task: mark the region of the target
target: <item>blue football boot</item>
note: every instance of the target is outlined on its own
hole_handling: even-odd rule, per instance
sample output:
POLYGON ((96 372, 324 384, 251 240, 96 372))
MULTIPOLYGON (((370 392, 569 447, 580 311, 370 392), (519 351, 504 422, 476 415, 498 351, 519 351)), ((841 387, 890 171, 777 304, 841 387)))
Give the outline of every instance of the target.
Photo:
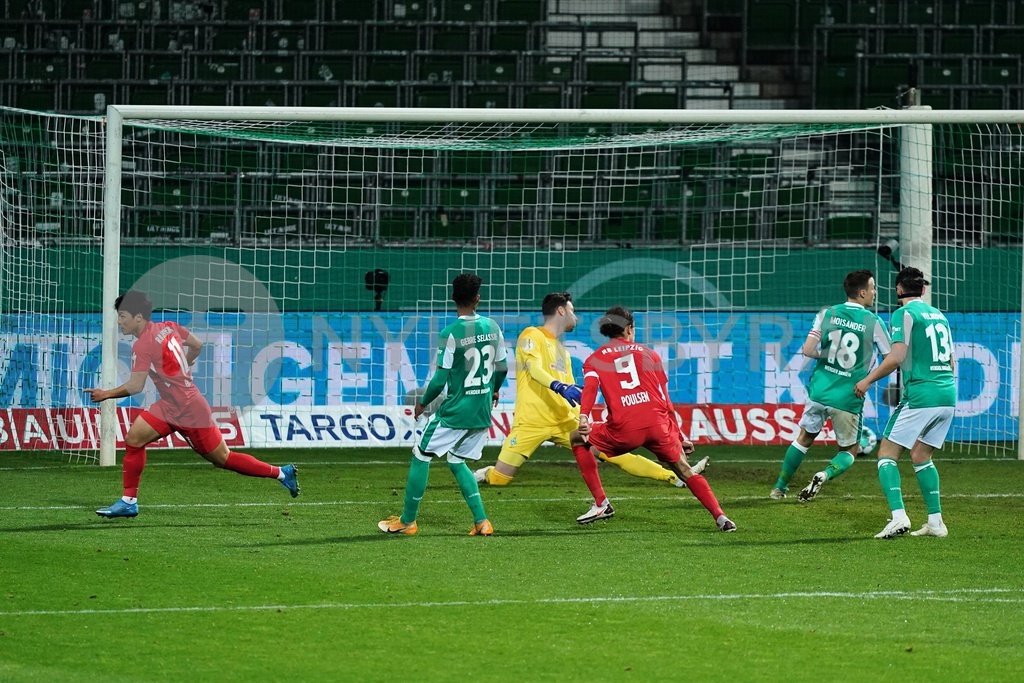
POLYGON ((137 503, 126 503, 123 499, 119 499, 109 507, 96 510, 96 514, 102 517, 109 518, 117 518, 122 517, 133 518, 138 515, 139 509, 137 503))
POLYGON ((300 489, 297 480, 297 470, 296 466, 292 464, 281 466, 280 470, 284 475, 284 479, 279 481, 288 490, 293 498, 299 495, 300 489))

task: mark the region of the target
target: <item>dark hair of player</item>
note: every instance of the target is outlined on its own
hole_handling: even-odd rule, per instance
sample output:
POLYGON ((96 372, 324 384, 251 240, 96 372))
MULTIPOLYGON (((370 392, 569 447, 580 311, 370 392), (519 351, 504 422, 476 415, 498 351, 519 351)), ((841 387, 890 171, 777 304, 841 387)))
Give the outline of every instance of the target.
POLYGON ((626 328, 630 326, 634 325, 634 317, 631 311, 621 306, 615 306, 607 310, 599 321, 599 330, 602 335, 612 339, 623 336, 626 328))
POLYGON ((547 294, 542 301, 542 312, 545 317, 550 317, 556 314, 558 308, 566 306, 566 304, 572 301, 572 297, 570 293, 566 291, 564 292, 555 292, 547 294))
POLYGON ((866 289, 871 278, 873 278, 873 273, 869 270, 857 270, 847 274, 844 280, 843 285, 845 292, 849 299, 855 299, 858 295, 860 291, 866 289))
POLYGON ((116 298, 114 306, 115 310, 128 312, 131 316, 140 315, 147 321, 151 320, 153 305, 149 297, 144 293, 130 289, 128 292, 116 298))
POLYGON ((924 277, 923 273, 920 269, 908 266, 903 268, 896 277, 895 285, 902 286, 904 298, 909 298, 922 296, 925 285, 930 284, 924 277))
POLYGON ((482 280, 478 275, 471 273, 460 273, 454 280, 452 284, 452 300, 460 307, 467 307, 473 305, 480 290, 482 284, 482 280))

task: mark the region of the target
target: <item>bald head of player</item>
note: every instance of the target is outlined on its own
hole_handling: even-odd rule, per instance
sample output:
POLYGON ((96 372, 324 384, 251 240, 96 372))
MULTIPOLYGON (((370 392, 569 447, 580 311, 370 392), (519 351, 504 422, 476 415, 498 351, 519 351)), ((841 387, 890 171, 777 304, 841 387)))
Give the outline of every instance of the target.
POLYGON ((119 330, 124 334, 139 337, 146 326, 151 320, 153 305, 149 297, 144 293, 133 290, 130 290, 115 300, 114 307, 118 314, 117 322, 119 330))
POLYGON ((635 320, 632 312, 624 307, 620 306, 615 306, 608 309, 599 321, 599 330, 602 335, 612 339, 621 338, 632 343, 635 339, 635 320))
POLYGON ((575 314, 571 294, 566 291, 549 293, 544 298, 541 306, 544 319, 544 325, 555 337, 574 330, 577 324, 577 318, 575 314))

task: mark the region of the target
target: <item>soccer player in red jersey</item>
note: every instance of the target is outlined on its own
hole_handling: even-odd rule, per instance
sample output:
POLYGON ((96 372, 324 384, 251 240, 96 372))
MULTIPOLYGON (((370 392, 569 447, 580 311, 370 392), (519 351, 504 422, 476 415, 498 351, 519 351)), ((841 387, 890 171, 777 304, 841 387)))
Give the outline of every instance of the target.
POLYGON ((211 408, 194 383, 190 369, 201 351, 202 342, 176 322, 153 322, 151 318, 153 306, 147 294, 131 290, 115 300, 119 331, 137 338, 132 349, 131 377, 124 384, 111 390, 87 389, 94 403, 141 393, 149 376, 161 397, 134 420, 125 439, 126 451, 123 463, 124 496, 112 505, 95 511, 102 517, 135 517, 138 513, 137 493, 142 472, 145 466, 147 445, 174 432, 179 433, 197 453, 217 467, 231 470, 244 475, 277 479, 295 498, 299 493, 295 466, 291 464, 279 467, 262 462, 247 454, 230 451, 213 419, 211 408))
POLYGON ((653 349, 635 342, 634 318, 630 310, 617 306, 608 310, 599 322, 601 334, 611 339, 587 358, 584 364, 584 385, 578 431, 573 434, 573 450, 584 478, 595 499, 595 505, 583 517, 600 518, 610 516, 611 506, 604 493, 597 470, 597 464, 587 444, 610 456, 617 456, 643 446, 686 482, 688 488, 714 518, 719 529, 726 532, 736 531, 736 525, 727 518, 704 477, 692 471, 686 457, 695 450, 691 442, 682 438, 667 388, 667 377, 661 359, 653 349), (607 422, 591 424, 589 417, 600 388, 607 406, 607 422))

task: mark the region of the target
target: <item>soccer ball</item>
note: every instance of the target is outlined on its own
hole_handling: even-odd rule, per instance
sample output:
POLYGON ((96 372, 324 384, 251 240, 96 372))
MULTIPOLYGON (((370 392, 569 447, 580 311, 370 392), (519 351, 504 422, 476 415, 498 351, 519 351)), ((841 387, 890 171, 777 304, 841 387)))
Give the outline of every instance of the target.
POLYGON ((869 428, 865 426, 862 426, 860 441, 860 455, 867 455, 871 453, 877 444, 877 438, 875 433, 869 428))

